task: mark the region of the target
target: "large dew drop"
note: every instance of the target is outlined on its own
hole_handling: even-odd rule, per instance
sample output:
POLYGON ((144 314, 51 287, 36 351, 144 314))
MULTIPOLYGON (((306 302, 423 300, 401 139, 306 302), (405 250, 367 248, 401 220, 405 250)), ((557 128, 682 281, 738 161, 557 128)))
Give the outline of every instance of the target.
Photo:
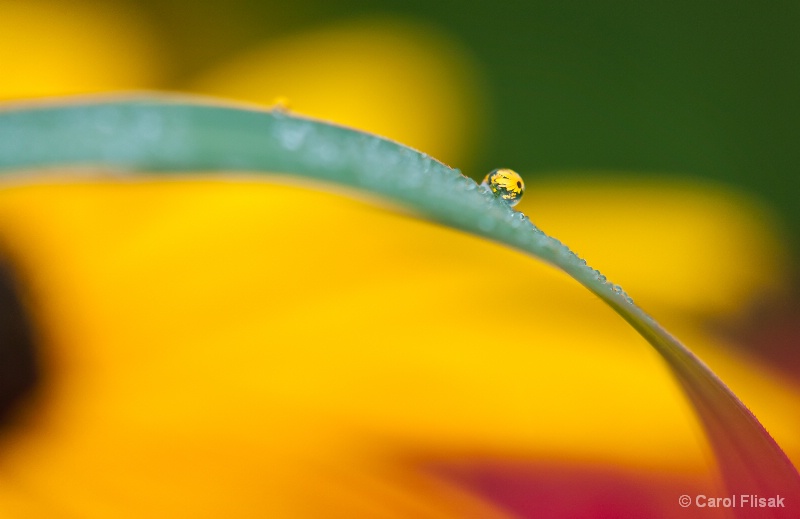
POLYGON ((495 169, 485 176, 481 185, 489 188, 494 195, 500 198, 513 207, 520 201, 524 193, 524 183, 520 175, 511 169, 495 169))

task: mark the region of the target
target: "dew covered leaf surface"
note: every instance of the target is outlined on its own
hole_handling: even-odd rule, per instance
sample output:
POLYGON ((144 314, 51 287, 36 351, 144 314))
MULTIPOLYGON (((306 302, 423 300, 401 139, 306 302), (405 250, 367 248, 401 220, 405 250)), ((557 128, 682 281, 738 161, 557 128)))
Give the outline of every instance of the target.
MULTIPOLYGON (((529 219, 461 173, 420 152, 378 136, 282 112, 219 105, 203 101, 156 96, 136 96, 7 107, 0 112, 0 171, 9 173, 43 169, 83 166, 114 171, 123 176, 152 175, 172 176, 201 171, 216 174, 227 172, 279 172, 352 187, 398 203, 424 218, 502 243, 557 266, 603 300, 632 325, 663 357, 693 403, 707 431, 729 490, 736 493, 785 496, 787 502, 800 503, 800 478, 793 465, 752 414, 708 368, 642 310, 623 292, 557 240, 542 233, 529 219)), ((757 512, 776 517, 791 517, 791 508, 757 512)), ((742 518, 753 512, 741 508, 735 511, 742 518)))

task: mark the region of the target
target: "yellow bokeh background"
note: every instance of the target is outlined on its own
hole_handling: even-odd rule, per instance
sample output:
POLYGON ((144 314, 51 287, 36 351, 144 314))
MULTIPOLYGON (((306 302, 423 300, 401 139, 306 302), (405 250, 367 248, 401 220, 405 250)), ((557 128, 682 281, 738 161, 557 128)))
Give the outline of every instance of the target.
POLYGON ((50 0, 3 0, 0 4, 2 11, 0 18, 0 63, 4 64, 0 85, 0 99, 10 99, 107 91, 117 89, 154 88, 158 85, 167 65, 163 49, 145 18, 134 8, 121 3, 75 2, 66 3, 50 0))
MULTIPOLYGON (((433 502, 447 513, 464 504, 403 491, 412 470, 394 458, 462 462, 470 459, 561 460, 699 475, 708 471, 708 457, 690 408, 650 346, 598 300, 554 269, 503 247, 337 195, 284 184, 199 180, 60 184, 7 188, 0 196, 1 229, 7 248, 22 266, 43 328, 47 379, 29 423, 4 448, 1 498, 16 486, 48 495, 51 508, 38 504, 30 509, 45 516, 59 509, 100 517, 120 507, 134 515, 190 513, 198 516, 271 510, 277 515, 308 516, 306 495, 332 493, 314 505, 352 515, 354 502, 331 504, 342 496, 331 488, 377 499, 376 507, 405 512, 433 502), (491 281, 486 271, 500 265, 509 272, 514 291, 491 281), (377 492, 372 485, 398 486, 396 497, 377 492), (346 472, 345 482, 320 476, 320 471, 346 472), (306 485, 317 477, 320 489, 306 485)), ((749 360, 715 353, 714 363, 794 458, 799 450, 796 418, 783 412, 800 394, 749 360)), ((673 313, 673 323, 688 343, 708 353, 725 347, 673 313)), ((557 217, 542 207, 542 217, 557 217)))

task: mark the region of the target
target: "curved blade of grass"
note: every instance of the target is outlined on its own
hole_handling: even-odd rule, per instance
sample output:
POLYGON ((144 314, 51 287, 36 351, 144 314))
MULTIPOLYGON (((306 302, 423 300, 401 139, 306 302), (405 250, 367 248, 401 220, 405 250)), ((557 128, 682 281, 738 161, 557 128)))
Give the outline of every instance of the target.
MULTIPOLYGON (((706 428, 730 493, 785 497, 788 508, 768 511, 775 517, 797 516, 800 505, 800 476, 786 456, 753 415, 707 367, 624 294, 557 240, 545 235, 526 218, 455 170, 417 151, 374 135, 276 111, 261 111, 160 96, 129 97, 13 107, 0 111, 0 170, 10 171, 44 167, 101 166, 124 174, 173 175, 182 172, 211 171, 283 172, 351 186, 388 198, 420 213, 425 218, 509 245, 561 268, 617 311, 663 356, 690 398, 706 428)), ((765 510, 738 508, 734 511, 743 518, 757 511, 762 518, 765 510)))

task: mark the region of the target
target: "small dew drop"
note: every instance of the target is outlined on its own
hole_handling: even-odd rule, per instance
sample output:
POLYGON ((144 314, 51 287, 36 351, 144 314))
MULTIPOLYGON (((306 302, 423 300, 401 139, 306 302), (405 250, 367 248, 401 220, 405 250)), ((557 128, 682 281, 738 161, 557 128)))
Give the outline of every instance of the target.
POLYGON ((277 133, 277 136, 281 146, 290 151, 294 151, 298 149, 303 145, 309 130, 309 126, 302 124, 291 125, 290 123, 286 125, 281 125, 277 133))
POLYGON ((324 164, 330 164, 338 162, 340 159, 340 152, 338 148, 334 145, 326 143, 316 147, 316 152, 320 162, 324 164))
POLYGON ((463 176, 456 179, 455 185, 463 191, 474 191, 479 186, 472 179, 463 176))
POLYGON ((283 115, 288 113, 290 109, 290 102, 288 97, 282 96, 276 96, 273 100, 271 109, 274 113, 283 115))
POLYGON ((623 290, 621 286, 615 284, 611 287, 613 292, 619 295, 629 304, 633 304, 633 299, 623 290))
POLYGON ((432 171, 433 166, 433 162, 426 156, 421 158, 421 169, 422 173, 426 175, 430 175, 432 171))

